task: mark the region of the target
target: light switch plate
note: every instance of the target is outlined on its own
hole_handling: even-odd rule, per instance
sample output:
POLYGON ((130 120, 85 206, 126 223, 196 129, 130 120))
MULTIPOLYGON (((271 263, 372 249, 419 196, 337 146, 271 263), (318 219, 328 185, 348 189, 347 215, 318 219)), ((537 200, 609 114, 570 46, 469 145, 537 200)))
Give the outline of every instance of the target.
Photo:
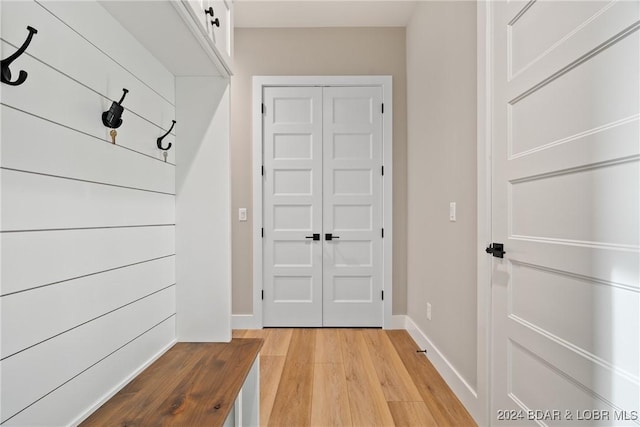
POLYGON ((247 209, 245 208, 239 208, 238 213, 238 215, 239 221, 247 221, 247 209))
POLYGON ((456 202, 450 202, 449 211, 449 219, 451 222, 455 222, 456 220, 456 202))

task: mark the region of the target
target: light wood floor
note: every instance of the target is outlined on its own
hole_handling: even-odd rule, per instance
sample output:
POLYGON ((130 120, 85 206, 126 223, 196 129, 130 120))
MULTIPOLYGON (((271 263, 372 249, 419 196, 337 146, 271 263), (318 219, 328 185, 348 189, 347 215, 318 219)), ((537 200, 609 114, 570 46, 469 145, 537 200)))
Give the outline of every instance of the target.
POLYGON ((265 340, 260 359, 260 406, 262 426, 360 426, 364 427, 377 426, 477 426, 472 418, 424 355, 417 352, 418 347, 406 331, 371 329, 265 329, 261 330, 233 330, 233 338, 261 338, 265 340))

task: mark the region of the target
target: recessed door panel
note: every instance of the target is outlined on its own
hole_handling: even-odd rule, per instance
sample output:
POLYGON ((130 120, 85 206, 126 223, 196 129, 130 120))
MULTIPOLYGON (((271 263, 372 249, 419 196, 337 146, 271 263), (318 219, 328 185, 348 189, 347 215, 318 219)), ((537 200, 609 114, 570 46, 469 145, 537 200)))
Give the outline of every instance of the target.
POLYGON ((339 232, 351 230, 358 230, 373 231, 373 207, 368 204, 361 205, 355 204, 335 205, 333 206, 334 232, 339 232))
POLYGON ((278 240, 273 243, 273 259, 274 267, 312 267, 313 261, 313 248, 307 241, 290 241, 278 240))
POLYGON ((369 303, 373 302, 373 278, 370 276, 333 276, 333 303, 341 304, 342 303, 369 303))
POLYGON ((313 206, 309 204, 305 205, 292 205, 283 204, 274 206, 273 219, 274 231, 307 231, 311 232, 313 229, 313 206))
POLYGON ((302 303, 309 304, 313 303, 313 277, 309 276, 275 276, 274 278, 273 295, 274 293, 273 300, 277 303, 302 303))
POLYGON ((373 156, 373 146, 372 135, 369 133, 354 133, 348 134, 334 134, 333 141, 333 159, 355 159, 372 160, 373 156))
POLYGON ((313 142, 313 136, 310 134, 277 134, 273 136, 273 151, 274 159, 280 160, 297 159, 312 160, 313 142))
POLYGON ((333 195, 343 195, 347 196, 356 195, 372 195, 373 187, 372 178, 372 169, 333 169, 333 195))
POLYGON ((313 192, 313 173, 311 169, 296 170, 294 169, 278 169, 273 171, 273 195, 290 196, 302 195, 311 196, 313 192))
POLYGON ((373 245, 371 241, 333 241, 330 247, 332 253, 330 258, 333 262, 332 267, 337 268, 364 267, 373 267, 373 245))
POLYGON ((272 106, 273 124, 313 124, 315 120, 319 118, 314 113, 314 103, 315 99, 307 94, 302 94, 298 97, 295 95, 291 95, 291 90, 284 88, 270 88, 265 91, 279 90, 281 89, 286 92, 281 96, 276 96, 267 104, 272 106))
POLYGON ((332 119, 327 122, 331 125, 342 125, 351 126, 360 124, 371 125, 374 119, 373 108, 373 99, 369 94, 357 88, 347 88, 345 92, 353 89, 360 92, 344 93, 344 96, 334 91, 342 88, 326 88, 335 92, 330 95, 331 97, 330 104, 324 104, 331 106, 330 115, 326 116, 332 119))

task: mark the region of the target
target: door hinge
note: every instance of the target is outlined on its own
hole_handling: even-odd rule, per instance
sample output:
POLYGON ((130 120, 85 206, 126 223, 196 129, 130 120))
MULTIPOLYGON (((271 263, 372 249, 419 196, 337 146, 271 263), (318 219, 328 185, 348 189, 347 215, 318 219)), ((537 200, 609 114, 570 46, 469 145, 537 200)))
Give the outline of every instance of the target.
POLYGON ((261 290, 261 299, 264 300, 264 290, 261 290))
POLYGON ((264 235, 264 228, 261 228, 261 236, 263 239, 264 235))
POLYGON ((384 176, 384 166, 381 166, 381 175, 384 176))
POLYGON ((384 300, 384 290, 382 290, 381 293, 381 299, 384 300))
POLYGON ((261 175, 264 176, 264 166, 261 166, 261 175))
POLYGON ((382 103, 381 106, 381 113, 384 114, 384 103, 382 103))
POLYGON ((384 238, 384 228, 382 228, 381 231, 381 237, 384 238))
POLYGON ((264 103, 262 103, 261 106, 261 111, 263 115, 266 113, 266 108, 264 103))

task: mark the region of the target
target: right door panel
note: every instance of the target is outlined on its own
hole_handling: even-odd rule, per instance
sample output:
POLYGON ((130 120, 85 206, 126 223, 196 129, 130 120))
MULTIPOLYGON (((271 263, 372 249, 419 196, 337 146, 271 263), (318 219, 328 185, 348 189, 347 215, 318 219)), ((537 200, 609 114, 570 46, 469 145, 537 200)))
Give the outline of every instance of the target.
POLYGON ((382 121, 381 117, 382 91, 380 87, 325 87, 323 91, 323 227, 324 231, 323 272, 323 326, 382 326, 382 288, 381 284, 382 248, 382 173, 382 121))

